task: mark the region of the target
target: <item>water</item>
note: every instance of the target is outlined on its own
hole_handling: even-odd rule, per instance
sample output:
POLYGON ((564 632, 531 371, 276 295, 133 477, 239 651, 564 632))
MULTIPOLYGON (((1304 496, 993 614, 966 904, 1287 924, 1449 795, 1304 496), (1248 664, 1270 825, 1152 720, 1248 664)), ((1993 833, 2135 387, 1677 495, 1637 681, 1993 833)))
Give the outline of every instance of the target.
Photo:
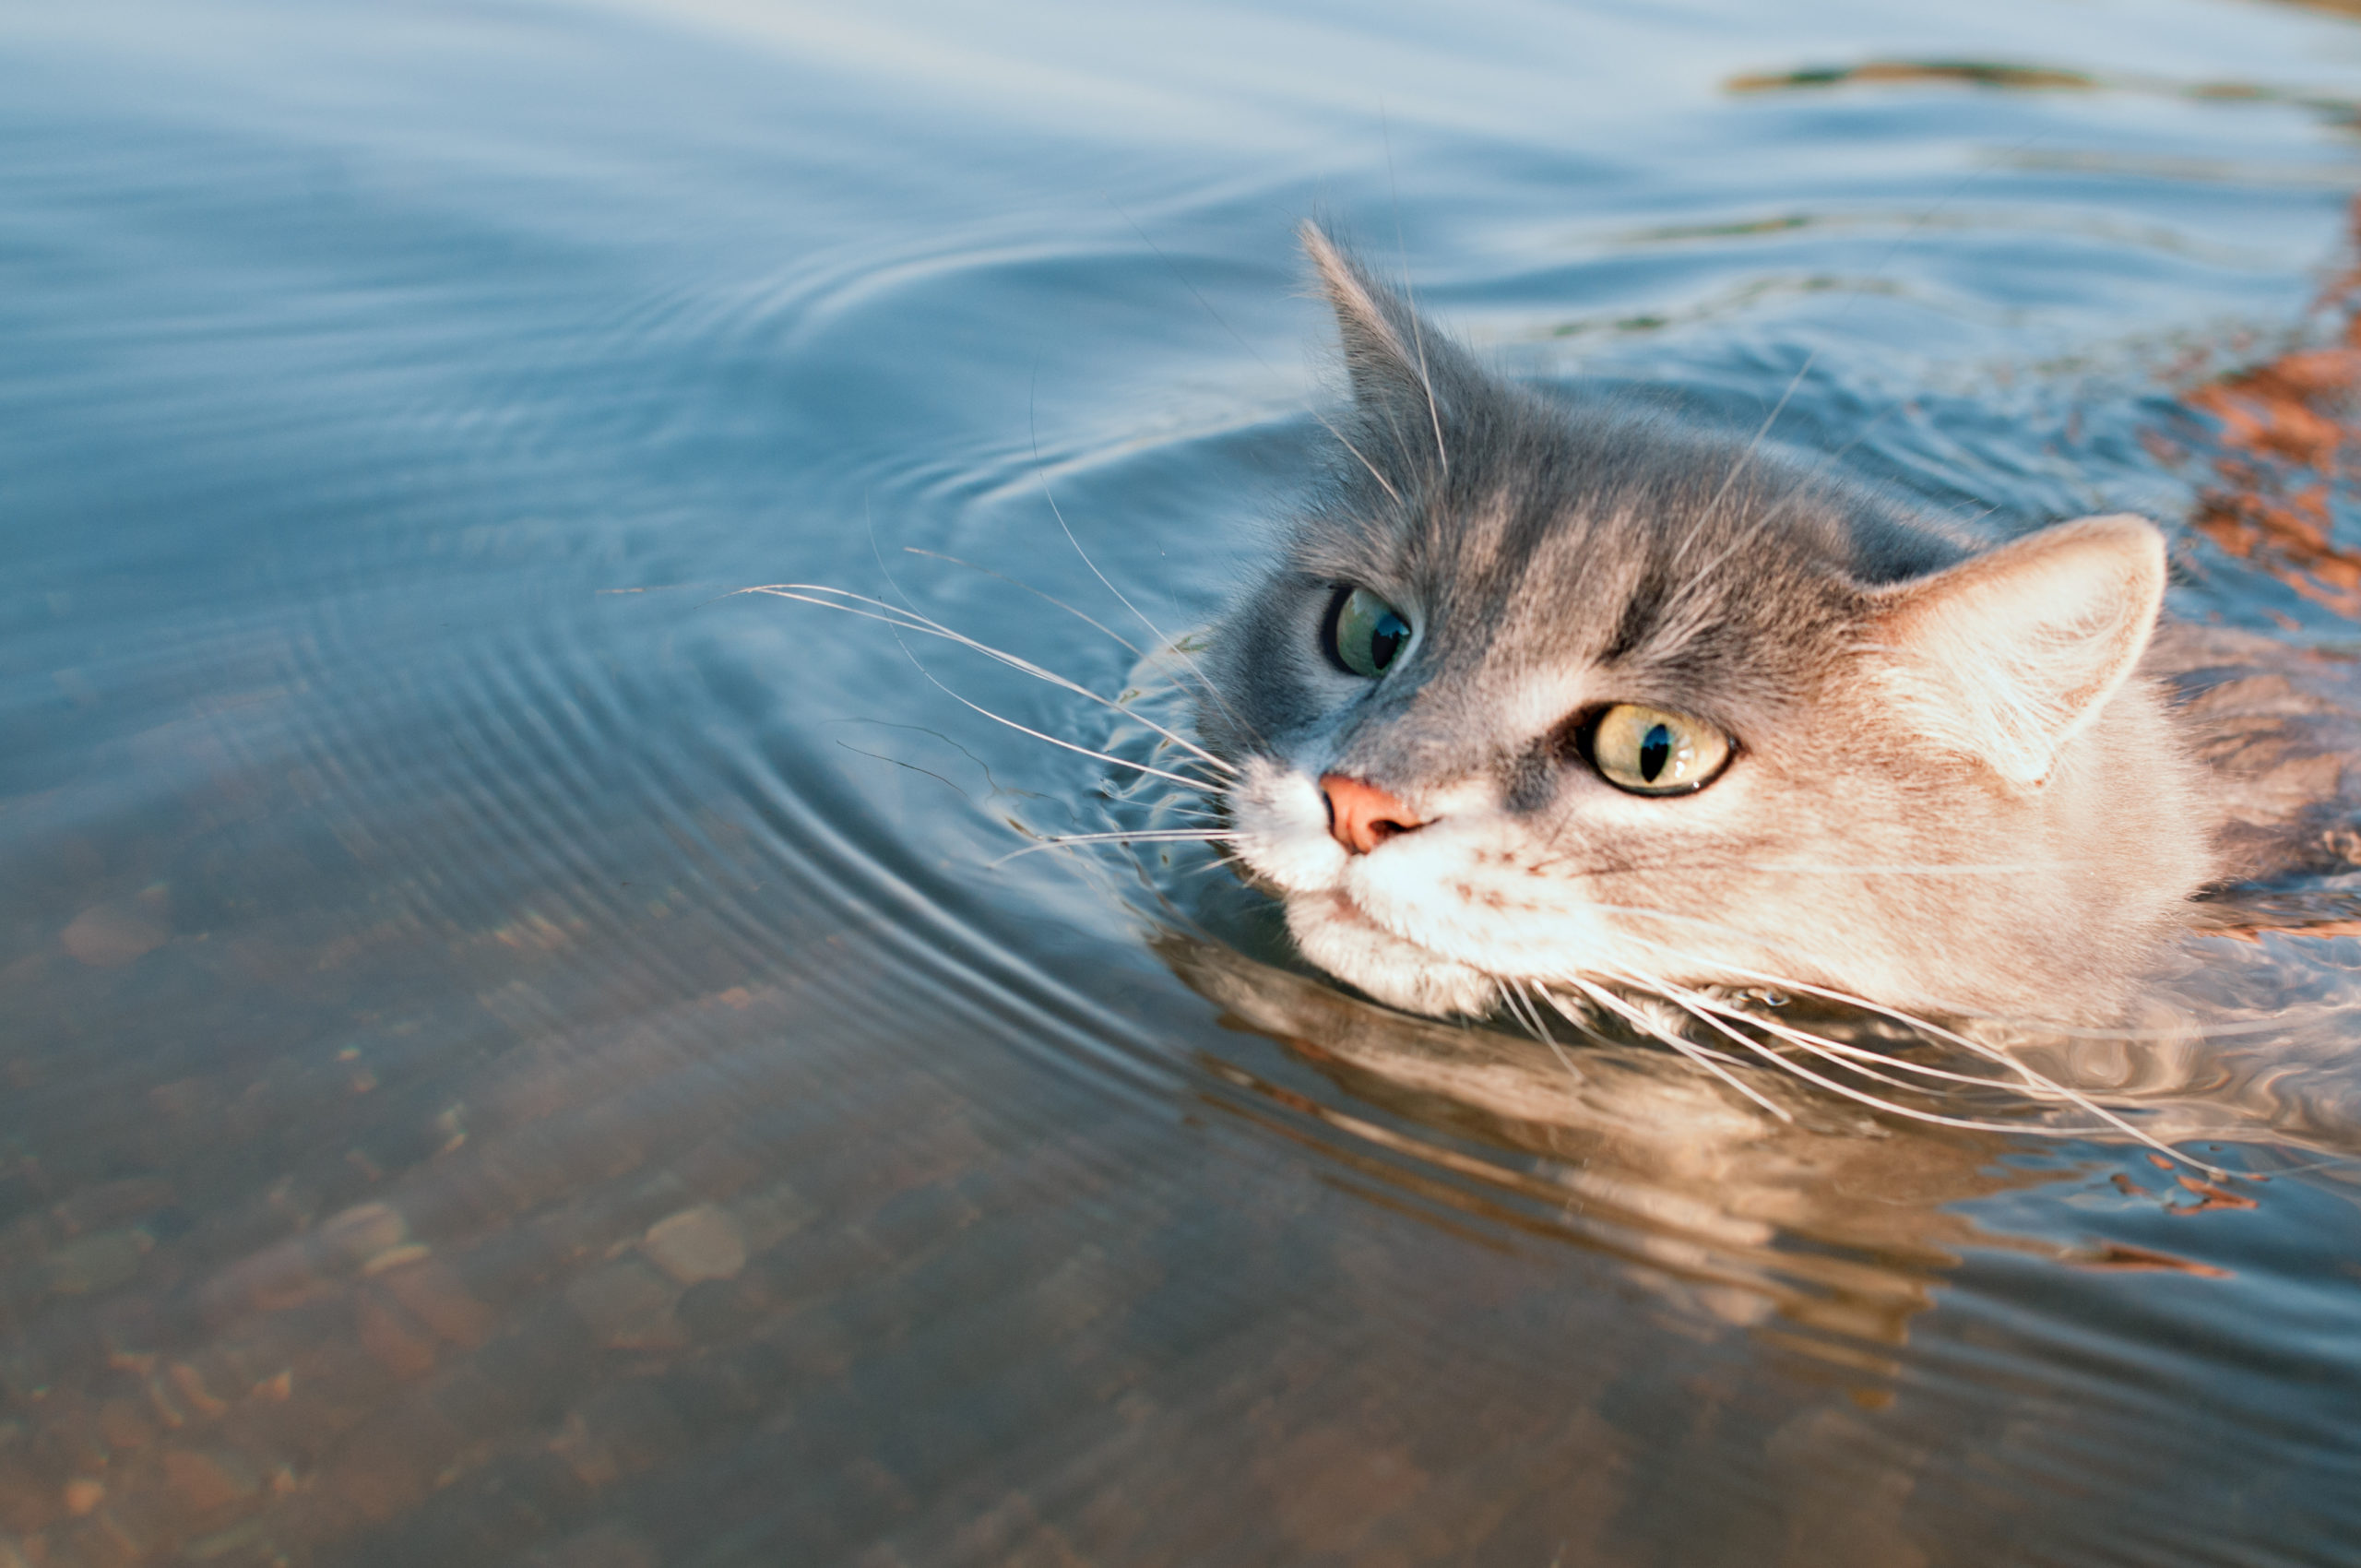
POLYGON ((1130 821, 1105 766, 991 724, 927 681, 1039 730, 1133 744, 1084 701, 955 650, 735 588, 801 579, 894 596, 1111 694, 1133 655, 955 555, 1067 600, 1145 643, 1058 525, 1167 632, 1208 619, 1300 479, 1325 373, 1290 229, 1322 213, 1416 279, 1422 303, 1522 373, 1631 387, 1750 428, 1794 386, 1776 427, 1989 532, 2126 506, 2179 528, 2177 611, 2306 649, 2350 647, 2360 572, 2338 434, 2290 437, 2308 394, 2223 380, 2343 331, 2361 30, 2334 15, 2232 1, 1655 6, 875 8, 834 16, 746 1, 273 5, 16 6, 0 18, 0 977, 10 1026, 0 1051, 0 1564, 1282 1563, 2287 1563, 2361 1561, 2361 1200, 2351 891, 2332 878, 2276 890, 2302 933, 2199 939, 2182 992, 2255 1029, 2155 1059, 2069 1063, 2257 1183, 2187 1185, 2132 1143, 1926 1129, 1801 1091, 1780 1124, 1656 1051, 1584 1047, 1577 1083, 1529 1039, 1388 1019, 1287 969, 1250 902, 1158 854, 1001 858, 1034 834, 1130 821), (2037 67, 1808 77, 1877 62, 2037 67))

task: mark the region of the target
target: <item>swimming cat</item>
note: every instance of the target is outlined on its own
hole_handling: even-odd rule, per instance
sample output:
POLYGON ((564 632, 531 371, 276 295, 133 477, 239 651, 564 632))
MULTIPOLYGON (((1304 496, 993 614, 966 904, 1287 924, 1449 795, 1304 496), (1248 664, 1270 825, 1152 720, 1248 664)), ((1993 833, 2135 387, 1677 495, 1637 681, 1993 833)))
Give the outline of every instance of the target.
POLYGON ((1416 1013, 1482 1015, 1530 992, 1612 1004, 1636 991, 1687 1006, 1733 989, 1801 991, 1916 1014, 1998 1015, 2077 1025, 2112 1020, 2220 865, 2221 802, 2159 681, 2144 670, 2167 576, 2160 530, 2130 515, 2079 518, 1983 552, 1891 499, 1807 470, 1754 445, 1627 409, 1570 404, 1490 374, 1310 224, 1302 235, 1340 330, 1352 399, 1338 422, 1333 479, 1296 520, 1279 558, 1223 619, 1212 640, 1199 738, 1233 770, 1224 801, 1245 873, 1283 899, 1289 932, 1310 961, 1381 1001, 1416 1013))

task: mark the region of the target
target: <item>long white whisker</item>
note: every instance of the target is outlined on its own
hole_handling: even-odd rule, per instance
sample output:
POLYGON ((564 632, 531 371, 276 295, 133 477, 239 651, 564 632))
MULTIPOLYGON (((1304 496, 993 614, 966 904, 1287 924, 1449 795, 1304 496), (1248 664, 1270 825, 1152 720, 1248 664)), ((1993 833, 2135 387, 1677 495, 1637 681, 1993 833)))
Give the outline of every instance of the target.
MULTIPOLYGON (((2090 1136, 2092 1129, 2055 1127, 2031 1123, 1997 1123, 1926 1111, 1887 1101, 1817 1073, 1791 1059, 1781 1055, 1709 1014, 1671 995, 1667 997, 1778 1067, 1804 1080, 1878 1110, 1916 1121, 1967 1130, 2063 1139, 2090 1136)), ((1757 1016, 1738 1015, 1746 1020, 1810 1050, 1809 1041, 1821 1039, 1779 1027, 1757 1016)), ((2227 1174, 2203 1162, 2193 1159, 2132 1129, 2128 1129, 2136 1137, 2185 1164, 2216 1174, 2227 1174)), ((1860 1071, 1847 1063, 1847 1071, 1860 1071)))
POLYGON ((2028 1093, 2028 1097, 2042 1100, 2047 1094, 2023 1091, 1988 1076, 1964 1074, 1917 1063, 1833 1039, 1787 1023, 1721 1003, 1703 993, 1667 985, 1664 994, 1693 1012, 1701 1009, 1718 1017, 1753 1026, 1816 1055, 1827 1058, 1852 1073, 1900 1088, 1927 1092, 1929 1087, 1896 1077, 1880 1068, 1916 1074, 1924 1077, 1976 1087, 2028 1093))
POLYGON ((1888 1068, 1949 1083, 2027 1093, 2031 1098, 2048 1099, 2047 1092, 2019 1091, 2011 1086, 1986 1075, 1965 1074, 1912 1061, 1828 1038, 1742 1008, 1724 1004, 1702 993, 1683 991, 1685 1000, 1730 1020, 1752 1024, 1814 1053, 1838 1059, 1848 1071, 1902 1088, 1926 1089, 1927 1086, 1915 1084, 1892 1076, 1878 1068, 1888 1068), (1876 1069, 1865 1063, 1879 1063, 1876 1069))
MULTIPOLYGON (((1817 347, 1809 352, 1754 435, 1726 475, 1722 485, 1705 509, 1704 515, 1711 515, 1718 506, 1763 443, 1777 419, 1816 361, 1819 350, 1817 347)), ((1720 561, 1718 557, 1703 570, 1709 571, 1720 561)))
MULTIPOLYGON (((2168 1031, 2071 1027, 2032 1018, 2044 1032, 2072 1039, 2140 1039, 2186 1033, 2207 1039, 2232 1038, 2272 1032, 2285 1026, 2276 1018, 2172 1029, 2168 1031)), ((1776 938, 1736 925, 1653 907, 1595 903, 1585 906, 1596 911, 1643 918, 1732 936, 1769 951, 1805 957, 1801 950, 1776 938)), ((1742 971, 1715 959, 1713 966, 1758 983, 1820 995, 1840 1004, 1877 1013, 1975 1051, 1987 1049, 1928 1021, 1844 992, 1820 991, 1803 982, 1742 971)), ((1948 999, 1937 999, 1941 1011, 1964 1018, 2010 1019, 1948 999)), ((1631 941, 1645 943, 1679 958, 1691 956, 1671 944, 1627 933, 1631 941)))
POLYGON ((1104 841, 1180 842, 1228 840, 1242 837, 1241 834, 1227 832, 1210 832, 1193 829, 1145 829, 1141 830, 1114 830, 1084 834, 1055 835, 1044 839, 1041 847, 1053 847, 1057 845, 1104 841))
POLYGON ((1009 584, 1062 610, 1104 635, 1137 658, 1145 658, 1144 652, 1134 644, 1078 608, 1043 590, 989 567, 942 552, 912 546, 903 546, 903 552, 952 564, 1009 584))
POLYGON ((1519 982, 1512 979, 1504 979, 1501 983, 1501 995, 1512 1015, 1522 1025, 1540 1034, 1541 1028, 1537 1015, 1532 1011, 1529 1002, 1519 989, 1519 982))
MULTIPOLYGON (((1210 698, 1220 707, 1226 718, 1261 742, 1260 732, 1240 717, 1179 640, 1169 637, 1102 573, 1083 547, 1065 518, 1051 489, 1040 455, 1037 425, 1030 430, 1036 476, 1055 520, 1079 558, 1116 600, 1153 635, 1160 647, 1169 647, 1189 670, 1210 698)), ((1033 419, 1033 409, 1028 399, 1028 422, 1033 419)))
MULTIPOLYGON (((1583 1075, 1570 1056, 1547 1028, 1537 1003, 1528 994, 1525 1001, 1534 1028, 1573 1081, 1579 1083, 1583 1081, 1583 1075)), ((1533 991, 1532 983, 1511 980, 1506 982, 1508 989, 1514 990, 1521 987, 1533 991)))
MULTIPOLYGON (((1580 998, 1551 990, 1547 983, 1534 981, 1535 993, 1553 1008, 1584 1038, 1603 1047, 1614 1048, 1623 1043, 1601 1032, 1595 1025, 1592 1017, 1584 1011, 1580 998)), ((1736 1060, 1692 1041, 1684 1041, 1691 1051, 1728 1063, 1736 1060)), ((1652 1038, 1661 1039, 1660 1032, 1643 1021, 1639 1027, 1652 1038)))
POLYGON ((1239 835, 1149 831, 1145 832, 1117 832, 1057 836, 1005 854, 989 863, 994 868, 1018 858, 1048 850, 1080 845, 1106 843, 1210 843, 1234 840, 1239 835))
POLYGON ((1092 573, 1125 608, 1149 630, 1160 646, 1169 644, 1171 640, 1117 588, 1088 555, 1064 518, 1042 467, 1036 435, 1034 453, 1038 479, 1054 518, 1078 556, 1092 573))
POLYGON ((1216 767, 1235 774, 1236 766, 1198 744, 1116 701, 1019 656, 986 645, 915 611, 825 585, 781 584, 738 590, 743 592, 761 592, 831 608, 937 636, 972 649, 1010 667, 1073 693, 1140 723, 1216 767), (813 593, 829 594, 873 607, 880 614, 811 597, 813 593))
MULTIPOLYGON (((1776 988, 1811 994, 1893 1019, 1911 1028, 1951 1041, 1971 1051, 1984 1051, 1987 1048, 1930 1021, 1881 1004, 1785 977, 1747 969, 1717 957, 1711 960, 1711 968, 1731 976, 1776 988)), ((1736 936, 1746 942, 1774 952, 1800 952, 1789 944, 1738 926, 1655 908, 1599 903, 1587 906, 1596 910, 1696 927, 1704 931, 1736 936)), ((1626 938, 1678 958, 1690 958, 1693 956, 1671 944, 1626 932, 1626 938)), ((1943 1010, 1964 1016, 1982 1016, 1975 1009, 1942 1002, 1943 1010)))
POLYGON ((1783 1122, 1793 1123, 1793 1114, 1739 1079, 1696 1045, 1658 1024, 1604 988, 1576 977, 1565 978, 1601 1005, 1617 1014, 1645 1035, 1664 1042, 1683 1056, 1697 1063, 1783 1122))
POLYGON ((1875 1109, 1915 1120, 1960 1129, 2066 1138, 2089 1135, 2085 1130, 1984 1122, 1944 1115, 1897 1105, 1828 1077, 1771 1050, 1758 1040, 1705 1012, 1687 1005, 1677 995, 1667 998, 1779 1069, 1812 1084, 1875 1109))
POLYGON ((1315 412, 1314 417, 1361 465, 1380 485, 1397 506, 1403 505, 1403 497, 1384 475, 1344 434, 1341 429, 1324 416, 1315 412))
POLYGON ((1388 162, 1389 186, 1397 232, 1397 249, 1402 263, 1404 290, 1409 311, 1419 378, 1429 409, 1442 478, 1448 479, 1450 465, 1440 422, 1439 409, 1423 345, 1422 331, 1407 258, 1390 142, 1390 125, 1382 103, 1380 107, 1381 127, 1388 162))
POLYGON ((955 701, 986 718, 1037 739, 1080 754, 1175 782, 1192 790, 1205 790, 1216 787, 1208 782, 1121 758, 1052 736, 991 711, 954 691, 931 673, 906 647, 904 651, 925 678, 955 701))
MULTIPOLYGON (((1892 1006, 1828 988, 1749 969, 1716 959, 1714 967, 1726 974, 1787 991, 1809 994, 1896 1021, 1928 1037, 1951 1042, 2009 1071, 2038 1091, 2037 1097, 2061 1099, 2132 1139, 2190 1167, 2225 1178, 2231 1173, 2175 1148, 2086 1095, 2047 1076, 2003 1051, 1892 1006)), ((1635 936, 1634 940, 1681 957, 1679 950, 1635 936)))
POLYGON ((984 644, 921 614, 867 596, 821 585, 791 583, 753 587, 735 591, 765 594, 824 607, 947 640, 1123 715, 1159 734, 1216 768, 1234 775, 1236 766, 1213 753, 1118 702, 1031 661, 984 644), (814 597, 829 593, 852 604, 814 597), (869 605, 874 609, 858 609, 854 605, 869 605))
POLYGON ((2061 859, 2035 862, 1891 864, 1876 865, 1819 865, 1797 863, 1733 863, 1732 869, 1777 873, 1835 875, 1916 875, 1931 876, 2020 874, 2084 865, 2092 862, 2078 859, 2061 859))

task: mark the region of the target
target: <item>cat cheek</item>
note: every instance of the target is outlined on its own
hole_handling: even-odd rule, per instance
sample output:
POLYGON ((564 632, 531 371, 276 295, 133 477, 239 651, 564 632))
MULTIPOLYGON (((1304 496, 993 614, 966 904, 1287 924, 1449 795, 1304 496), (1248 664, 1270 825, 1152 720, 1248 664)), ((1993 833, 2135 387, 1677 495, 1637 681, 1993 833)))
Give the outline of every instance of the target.
POLYGON ((1354 897, 1373 917, 1436 955, 1464 955, 1498 972, 1519 974, 1594 973, 1621 946, 1608 922, 1577 894, 1523 876, 1504 877, 1461 862, 1449 867, 1418 868, 1406 859, 1391 867, 1357 868, 1350 885, 1354 897))

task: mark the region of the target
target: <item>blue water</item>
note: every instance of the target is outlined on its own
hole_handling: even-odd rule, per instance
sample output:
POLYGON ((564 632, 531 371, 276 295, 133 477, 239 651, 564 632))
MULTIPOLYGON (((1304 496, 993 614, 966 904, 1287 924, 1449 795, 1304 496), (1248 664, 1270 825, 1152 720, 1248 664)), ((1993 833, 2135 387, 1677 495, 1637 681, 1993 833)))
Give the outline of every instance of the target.
MULTIPOLYGON (((2361 22, 2246 0, 1749 5, 808 9, 753 1, 207 4, 0 12, 0 1567, 121 1564, 1698 1564, 2324 1563, 2361 1562, 2361 1072, 2348 1066, 2361 944, 2338 936, 2194 947, 2248 1033, 2192 1064, 2121 1070, 2125 1094, 2210 1160, 2272 1176, 2213 1205, 2128 1142, 1936 1130, 1806 1097, 1777 1124, 1661 1052, 1588 1048, 1578 1086, 1528 1039, 1394 1020, 1287 969, 1246 896, 1148 855, 1008 854, 1033 835, 1124 821, 1107 766, 994 725, 930 682, 1035 729, 1120 745, 1099 711, 1002 666, 742 588, 808 580, 884 596, 1114 694, 1134 654, 967 560, 1150 641, 1097 573, 1167 634, 1209 620, 1298 490, 1334 380, 1291 232, 1308 215, 1356 235, 1443 321, 1524 375, 1617 386, 1826 453, 1993 537, 2062 515, 2138 508, 2177 529, 2177 613, 2334 649, 2355 627, 2303 568, 2189 528, 2228 451, 2191 389, 2343 329, 2320 291, 2349 260, 2361 22), (2082 86, 1912 77, 1750 87, 1742 78, 1876 63, 1998 63, 2083 74, 2082 86)), ((2331 485, 2332 543, 2360 543, 2361 514, 2331 485)))

